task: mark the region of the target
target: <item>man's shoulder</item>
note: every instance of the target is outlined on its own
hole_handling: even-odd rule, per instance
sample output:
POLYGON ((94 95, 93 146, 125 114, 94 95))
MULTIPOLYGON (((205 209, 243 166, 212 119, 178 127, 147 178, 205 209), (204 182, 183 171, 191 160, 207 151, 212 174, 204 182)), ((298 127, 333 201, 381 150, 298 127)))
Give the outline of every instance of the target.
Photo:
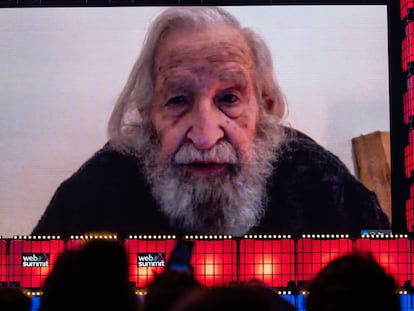
POLYGON ((120 170, 128 170, 132 167, 139 167, 139 162, 137 158, 130 154, 123 153, 110 146, 107 142, 102 148, 98 150, 79 168, 78 172, 83 171, 93 172, 96 171, 96 173, 103 172, 116 172, 120 170))
POLYGON ((119 182, 123 180, 127 181, 132 178, 137 179, 142 179, 142 177, 139 162, 134 156, 120 152, 115 149, 106 143, 102 148, 98 150, 88 159, 68 178, 62 183, 63 185, 72 184, 95 183, 99 183, 103 182, 108 183, 108 181, 119 182))
POLYGON ((339 157, 321 145, 311 137, 296 129, 287 127, 285 129, 285 140, 281 143, 279 151, 279 165, 288 165, 293 167, 291 168, 304 168, 306 167, 316 169, 320 169, 325 172, 328 172, 330 167, 335 172, 340 171, 344 173, 350 173, 346 166, 339 158, 339 157))
POLYGON ((143 200, 151 200, 151 197, 147 195, 148 191, 148 185, 142 173, 137 160, 131 156, 118 151, 107 144, 98 150, 87 160, 70 176, 61 183, 55 193, 52 199, 52 203, 59 201, 59 204, 67 204, 62 201, 70 202, 73 207, 82 208, 86 206, 90 209, 94 206, 101 209, 105 206, 109 206, 114 203, 126 206, 132 201, 143 200))
POLYGON ((292 231, 296 233, 335 232, 358 234, 362 228, 388 228, 389 224, 384 213, 379 206, 374 193, 369 190, 353 175, 339 158, 331 152, 306 135, 293 129, 286 129, 286 138, 280 146, 280 154, 268 188, 269 202, 266 219, 263 226, 267 228, 277 227, 281 230, 292 231))

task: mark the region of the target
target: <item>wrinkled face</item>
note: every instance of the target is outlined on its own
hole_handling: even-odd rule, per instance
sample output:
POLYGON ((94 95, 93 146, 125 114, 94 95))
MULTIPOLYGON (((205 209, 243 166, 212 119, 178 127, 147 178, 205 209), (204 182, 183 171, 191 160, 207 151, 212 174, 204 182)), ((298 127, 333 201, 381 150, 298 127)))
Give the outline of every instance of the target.
POLYGON ((259 106, 254 92, 253 73, 254 65, 249 47, 237 29, 222 25, 213 27, 181 29, 168 33, 161 41, 155 57, 154 70, 155 88, 151 111, 151 120, 161 144, 159 156, 165 160, 171 159, 182 166, 187 173, 195 177, 208 177, 220 175, 229 170, 229 162, 233 162, 237 159, 197 156, 191 160, 183 159, 177 153, 183 144, 191 145, 198 150, 211 150, 218 142, 227 141, 242 156, 241 161, 249 161, 243 158, 252 145, 259 113, 259 106))
MULTIPOLYGON (((253 57, 247 44, 239 32, 231 27, 222 25, 211 28, 174 29, 161 37, 155 56, 153 74, 155 88, 150 111, 150 123, 146 117, 141 125, 136 127, 136 149, 138 157, 142 159, 143 172, 151 187, 151 191, 161 210, 168 218, 172 226, 183 232, 195 234, 228 234, 238 237, 246 233, 260 222, 265 212, 267 199, 266 186, 273 169, 273 164, 277 157, 277 148, 283 136, 277 117, 268 112, 268 108, 260 109, 255 94, 263 93, 255 90, 253 57)), ((266 107, 273 99, 260 99, 266 107)))

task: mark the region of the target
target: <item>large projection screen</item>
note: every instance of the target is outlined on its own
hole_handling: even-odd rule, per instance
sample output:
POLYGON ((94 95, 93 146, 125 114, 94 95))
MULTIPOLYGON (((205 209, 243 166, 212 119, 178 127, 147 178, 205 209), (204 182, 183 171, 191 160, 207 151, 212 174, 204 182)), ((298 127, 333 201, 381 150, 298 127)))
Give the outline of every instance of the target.
MULTIPOLYGON (((94 7, 4 8, 0 10, 0 147, 2 154, 0 165, 0 234, 4 237, 29 234, 47 205, 59 184, 73 173, 97 150, 106 142, 106 126, 114 103, 121 90, 136 59, 149 22, 163 7, 94 7)), ((245 25, 253 28, 262 35, 272 50, 276 76, 288 101, 289 109, 287 120, 292 126, 304 132, 335 154, 354 172, 351 138, 377 131, 390 131, 387 5, 356 5, 311 5, 231 6, 225 7, 245 25)))

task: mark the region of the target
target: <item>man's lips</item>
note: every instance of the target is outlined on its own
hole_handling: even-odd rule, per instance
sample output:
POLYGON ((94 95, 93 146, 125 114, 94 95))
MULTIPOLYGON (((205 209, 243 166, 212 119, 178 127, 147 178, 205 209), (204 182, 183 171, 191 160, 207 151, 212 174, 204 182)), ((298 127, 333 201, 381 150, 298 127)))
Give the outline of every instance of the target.
POLYGON ((205 162, 193 162, 184 165, 185 169, 195 176, 202 177, 206 177, 218 175, 228 170, 229 164, 225 163, 205 162))

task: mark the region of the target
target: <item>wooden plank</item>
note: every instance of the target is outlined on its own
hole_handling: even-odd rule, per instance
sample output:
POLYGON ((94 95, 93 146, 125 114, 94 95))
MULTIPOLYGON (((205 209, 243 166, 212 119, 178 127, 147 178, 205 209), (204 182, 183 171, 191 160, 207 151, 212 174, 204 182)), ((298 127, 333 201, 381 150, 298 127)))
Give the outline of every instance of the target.
POLYGON ((375 131, 371 133, 352 138, 352 144, 355 169, 355 174, 367 188, 375 192, 382 207, 392 221, 391 202, 391 172, 390 149, 390 133, 386 131, 375 131))

